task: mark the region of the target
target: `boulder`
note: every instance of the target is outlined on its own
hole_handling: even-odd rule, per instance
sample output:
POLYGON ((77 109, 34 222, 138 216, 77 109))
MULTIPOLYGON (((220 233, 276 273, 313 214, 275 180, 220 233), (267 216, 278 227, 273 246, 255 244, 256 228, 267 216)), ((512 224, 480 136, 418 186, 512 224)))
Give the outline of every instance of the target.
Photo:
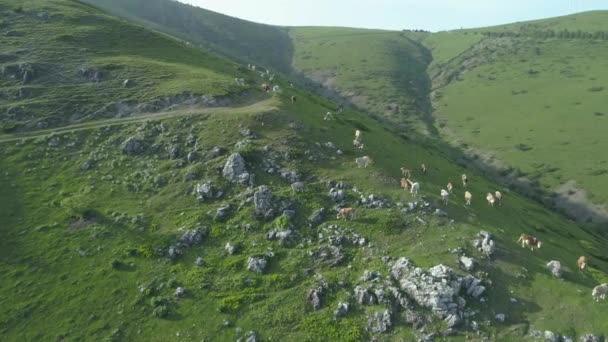
POLYGON ((605 340, 603 336, 599 336, 591 334, 586 334, 582 336, 579 341, 582 342, 604 342, 605 340))
POLYGON ((447 217, 448 215, 448 213, 438 208, 436 210, 435 208, 434 215, 435 215, 439 217, 447 217))
POLYGON ((387 332, 390 328, 392 323, 391 320, 391 313, 388 309, 383 311, 374 313, 368 320, 368 327, 371 332, 376 333, 382 333, 387 332))
POLYGON ((475 262, 473 258, 462 255, 459 259, 459 263, 462 267, 463 269, 467 271, 471 271, 473 270, 475 266, 475 262))
POLYGON ((333 189, 330 189, 329 194, 330 199, 335 202, 341 202, 345 200, 346 198, 346 194, 343 190, 339 190, 335 188, 331 188, 333 189))
POLYGON ((228 157, 222 172, 224 178, 231 182, 235 182, 239 181, 239 176, 244 173, 246 173, 245 165, 245 161, 240 154, 234 153, 228 157))
POLYGON ((199 230, 188 230, 183 233, 178 240, 179 245, 183 247, 188 247, 196 245, 198 245, 202 243, 203 237, 203 231, 199 230))
POLYGON ((373 305, 377 304, 377 299, 374 294, 370 291, 370 289, 365 287, 359 286, 357 286, 354 290, 354 294, 355 300, 358 304, 363 305, 373 305))
POLYGON ((202 184, 197 184, 195 187, 194 192, 197 197, 198 201, 202 203, 206 199, 213 198, 213 185, 210 183, 200 183, 202 184))
POLYGON ((321 307, 321 299, 324 289, 322 286, 318 286, 309 290, 307 297, 307 301, 311 304, 312 308, 316 311, 320 309, 321 307))
POLYGON ((322 208, 318 209, 308 218, 309 226, 315 226, 321 223, 323 220, 326 209, 325 208, 322 208))
POLYGON ((195 260, 195 265, 200 267, 203 266, 204 266, 205 262, 203 258, 199 257, 195 260))
POLYGON ((365 270, 363 275, 361 276, 359 280, 364 282, 374 280, 380 278, 381 275, 379 271, 373 271, 365 270))
POLYGON ((188 163, 192 163, 191 164, 195 162, 197 158, 197 156, 196 152, 192 151, 187 154, 187 159, 188 163))
POLYGON ((550 342, 559 342, 560 340, 560 336, 551 331, 544 331, 544 337, 545 341, 550 342))
POLYGON ((499 313, 495 315, 495 320, 499 322, 505 322, 506 320, 506 315, 503 313, 499 313))
POLYGON ((185 291, 184 288, 180 287, 177 287, 175 292, 175 296, 179 298, 184 296, 185 295, 185 291))
POLYGON ((179 157, 179 148, 176 146, 174 146, 170 148, 169 153, 169 158, 173 160, 179 157))
POLYGON ((226 152, 223 148, 219 147, 216 146, 215 148, 214 146, 210 152, 212 157, 218 157, 222 155, 226 152))
POLYGON ((347 314, 349 310, 349 304, 347 303, 342 302, 338 303, 337 307, 334 311, 334 317, 335 319, 339 319, 347 315, 347 314))
POLYGON ((549 271, 550 271, 552 275, 558 278, 561 278, 562 276, 563 271, 562 266, 560 262, 555 260, 551 260, 553 261, 548 262, 546 266, 549 271))
POLYGON ((216 209, 216 213, 215 218, 219 220, 223 220, 227 219, 230 213, 230 204, 226 204, 216 209))
POLYGON ((130 155, 136 155, 140 154, 144 152, 144 147, 142 142, 136 138, 134 137, 130 137, 123 143, 122 150, 125 154, 130 155))
POLYGON ((298 182, 302 179, 300 175, 297 171, 293 170, 281 170, 280 173, 281 178, 282 178, 287 181, 291 184, 292 183, 298 182))
POLYGON ((270 189, 265 185, 260 185, 255 193, 253 198, 255 211, 256 216, 263 216, 267 214, 270 209, 272 209, 272 193, 270 189))
POLYGON ((261 273, 263 272, 267 265, 267 261, 265 259, 261 258, 249 257, 247 263, 247 269, 254 272, 261 273))
POLYGON ((234 254, 236 250, 236 246, 231 243, 232 242, 227 242, 226 246, 225 244, 225 249, 228 253, 228 254, 232 255, 234 254))

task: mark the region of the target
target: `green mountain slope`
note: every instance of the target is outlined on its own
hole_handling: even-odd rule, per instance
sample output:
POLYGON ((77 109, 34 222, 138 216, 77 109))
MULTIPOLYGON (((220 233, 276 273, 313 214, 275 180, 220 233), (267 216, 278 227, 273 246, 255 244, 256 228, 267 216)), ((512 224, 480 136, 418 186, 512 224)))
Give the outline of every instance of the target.
POLYGON ((94 9, 76 2, 24 1, 15 10, 16 2, 0 3, 0 10, 4 13, 1 22, 3 33, 0 37, 0 115, 2 119, 2 127, 5 132, 51 127, 94 119, 122 116, 129 112, 157 111, 189 100, 191 94, 202 94, 219 97, 240 91, 232 78, 244 74, 233 64, 196 49, 190 48, 173 38, 137 27, 99 13, 94 9), (188 94, 182 93, 185 88, 190 90, 188 94))
POLYGON ((291 72, 291 63, 293 48, 286 29, 278 27, 248 22, 175 1, 161 0, 82 0, 85 2, 148 27, 176 36, 196 45, 246 63, 258 63, 268 68, 285 73, 291 72))
MULTIPOLYGON (((176 44, 169 38, 120 22, 94 9, 67 0, 13 1, 1 3, 2 20, 16 31, 38 26, 21 24, 48 13, 48 29, 31 30, 18 41, 11 40, 10 51, 19 51, 50 38, 49 31, 84 32, 99 37, 91 47, 88 38, 73 44, 75 48, 87 47, 87 59, 124 61, 126 54, 151 69, 136 69, 137 83, 120 91, 139 99, 137 84, 153 83, 152 95, 193 93, 197 98, 211 90, 192 80, 198 76, 167 67, 217 74, 226 101, 214 106, 196 101, 144 113, 125 112, 121 117, 91 117, 84 122, 64 122, 57 127, 0 135, 0 333, 3 341, 89 340, 136 341, 252 340, 251 330, 258 340, 301 341, 409 340, 435 337, 456 340, 534 341, 538 333, 547 330, 579 340, 586 334, 600 335, 608 330, 606 302, 593 303, 591 288, 607 280, 608 262, 603 253, 607 240, 585 226, 573 223, 529 200, 484 178, 458 159, 459 152, 413 133, 405 137, 400 130, 348 108, 333 120, 323 120, 323 114, 338 104, 277 79, 283 91, 264 95, 258 91, 259 74, 239 73, 235 65, 176 44), (471 242, 482 229, 492 234, 497 247, 491 259, 485 258, 471 242), (398 188, 401 166, 414 168, 412 178, 422 186, 417 196, 398 188), (522 249, 515 240, 524 231, 543 241, 541 250, 522 249), (467 189, 474 194, 472 205, 466 206, 458 179, 464 171, 470 179, 467 189), (505 194, 502 205, 491 208, 484 200, 485 193, 499 189, 505 194), (563 280, 556 279, 545 267, 550 259, 563 262, 563 280), (442 204, 438 194, 449 180, 456 185, 447 205, 442 204), (353 207, 357 215, 349 221, 335 218, 339 207, 353 207), (458 265, 462 253, 475 258, 475 269, 467 271, 458 265), (234 75, 246 77, 248 86, 231 93, 234 75), (580 254, 589 257, 589 269, 583 274, 575 266, 580 254), (355 129, 361 130, 365 149, 354 149, 352 142, 355 129), (357 168, 354 159, 368 154, 374 164, 357 168), (295 192, 290 184, 300 178, 305 190, 295 192), (417 170, 422 162, 429 168, 425 175, 417 170), (401 257, 408 257, 419 269, 408 266, 401 257), (121 33, 104 38, 119 26, 121 33), (471 290, 482 291, 476 299, 471 290), (503 313, 504 323, 495 318, 503 313), (322 207, 326 212, 315 218, 322 207)), ((43 43, 35 52, 72 65, 83 58, 73 50, 43 43)), ((49 93, 47 107, 72 100, 70 92, 49 93)), ((99 89, 83 83, 80 104, 100 96, 99 89)), ((62 114, 74 115, 68 107, 62 114)))

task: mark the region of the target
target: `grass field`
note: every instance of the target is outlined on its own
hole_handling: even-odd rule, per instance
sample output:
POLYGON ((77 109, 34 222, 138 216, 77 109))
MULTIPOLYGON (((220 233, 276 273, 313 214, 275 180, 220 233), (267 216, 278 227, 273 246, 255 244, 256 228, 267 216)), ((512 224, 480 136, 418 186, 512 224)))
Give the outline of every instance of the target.
MULTIPOLYGON (((88 122, 57 125, 57 130, 38 128, 0 135, 0 334, 2 341, 91 340, 126 341, 234 341, 252 330, 263 341, 342 341, 418 339, 423 335, 406 323, 406 313, 395 307, 389 332, 377 335, 366 328, 368 317, 392 305, 357 305, 352 294, 365 270, 379 270, 384 278, 390 273, 381 258, 405 256, 424 269, 442 263, 465 275, 450 249, 461 247, 479 262, 475 275, 484 279, 486 303, 467 298, 467 307, 478 311, 473 319, 480 323, 479 334, 465 325, 451 340, 532 341, 531 330, 549 330, 578 339, 585 333, 604 334, 608 329, 608 303, 593 303, 590 289, 608 279, 608 262, 603 252, 608 241, 585 224, 576 224, 454 162, 460 152, 413 133, 409 134, 349 108, 328 122, 322 116, 338 104, 297 87, 289 88, 286 80, 279 80, 283 93, 261 94, 256 89, 261 79, 243 72, 249 81, 247 101, 233 93, 232 79, 239 69, 235 65, 185 47, 182 54, 157 51, 151 47, 181 47, 174 40, 116 20, 91 8, 67 1, 28 2, 21 11, 16 0, 0 7, 11 26, 46 10, 54 27, 68 31, 76 46, 90 46, 85 57, 104 65, 109 57, 114 63, 143 65, 135 74, 138 85, 153 80, 152 95, 212 90, 205 88, 193 89, 193 78, 215 74, 233 104, 214 109, 199 105, 121 118, 89 118, 88 122), (327 179, 349 183, 364 195, 375 194, 406 205, 415 198, 397 186, 402 165, 415 169, 413 178, 421 183, 421 198, 446 211, 449 218, 419 212, 403 212, 395 205, 388 209, 367 209, 358 204, 359 193, 347 188, 346 204, 357 209, 357 219, 347 222, 335 220, 335 203, 328 198, 327 179), (241 152, 248 170, 255 174, 255 185, 269 185, 276 205, 296 210, 293 220, 280 215, 270 220, 254 219, 249 188, 228 182, 220 175, 228 154, 241 152), (335 267, 315 257, 326 244, 329 225, 336 224, 367 239, 364 246, 337 243, 346 260, 335 267), (440 205, 439 192, 449 180, 455 184, 466 171, 474 198, 471 206, 463 205, 463 189, 457 186, 447 206, 440 205), (494 234, 498 249, 494 260, 485 260, 469 243, 481 229, 494 234), (292 194, 288 181, 268 171, 269 160, 301 174, 306 186, 304 193, 292 194), (182 256, 171 259, 168 250, 187 229, 205 232, 200 244, 182 248, 182 256), (317 312, 307 302, 308 290, 317 285, 320 276, 329 284, 317 312), (223 195, 200 202, 193 193, 195 185, 209 181, 223 195), (514 242, 523 231, 543 240, 543 248, 533 253, 514 242), (297 234, 292 244, 267 239, 270 230, 290 228, 297 234), (270 261, 263 274, 246 270, 249 256, 266 257, 270 261), (484 193, 499 189, 505 194, 503 206, 493 209, 484 202, 484 193), (564 280, 554 279, 544 265, 553 258, 564 263, 564 280), (123 143, 134 136, 144 148, 137 156, 123 153, 123 143), (351 303, 350 312, 338 322, 332 312, 342 300, 351 303), (320 207, 328 209, 321 225, 308 225, 308 217, 320 207), (354 158, 369 154, 375 163, 369 168, 355 168, 354 158), (365 150, 355 150, 351 144, 355 128, 362 131, 365 150), (576 259, 583 254, 591 260, 589 272, 577 272, 576 259), (229 204, 227 218, 216 217, 217 209, 229 204), (422 162, 430 169, 425 176, 415 171, 422 162), (238 247, 233 255, 225 252, 227 241, 238 247), (508 320, 498 324, 494 316, 504 312, 508 320), (174 294, 179 285, 186 293, 179 299, 174 294), (103 36, 92 47, 91 34, 103 36), (223 147, 224 154, 216 154, 213 147, 223 147), (122 29, 115 35, 105 35, 117 27, 122 29), (199 257, 205 261, 201 267, 194 263, 199 257)), ((53 56, 68 65, 81 63, 66 47, 41 44, 36 56, 53 56)), ((9 52, 46 39, 49 30, 30 31, 26 39, 11 41, 9 52)), ((71 92, 49 93, 40 108, 69 100, 71 92)), ((442 337, 446 323, 436 319, 426 324, 426 332, 442 337)), ((99 89, 83 84, 77 101, 100 97, 99 89)), ((138 99, 143 88, 127 88, 130 95, 138 99)), ((416 306, 420 316, 428 313, 416 306)), ((40 85, 50 89, 54 83, 40 85)))

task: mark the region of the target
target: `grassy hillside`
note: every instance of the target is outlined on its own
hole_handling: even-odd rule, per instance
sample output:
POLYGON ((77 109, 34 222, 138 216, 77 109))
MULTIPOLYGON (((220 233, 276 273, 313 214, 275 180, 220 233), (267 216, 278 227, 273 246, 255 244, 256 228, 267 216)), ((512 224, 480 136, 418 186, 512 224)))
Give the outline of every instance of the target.
POLYGON ((198 46, 246 63, 258 63, 268 68, 285 73, 290 73, 293 50, 291 41, 285 28, 254 23, 234 18, 171 0, 81 0, 92 5, 150 28, 176 36, 198 46))
MULTIPOLYGON (((469 49, 438 68, 433 81, 435 89, 435 115, 448 139, 470 148, 472 153, 489 160, 496 157, 498 164, 514 177, 524 176, 533 181, 532 185, 547 193, 548 203, 562 208, 583 220, 604 221, 608 218, 606 211, 608 180, 601 151, 608 147, 608 141, 603 139, 604 95, 608 77, 603 56, 608 56, 608 41, 581 33, 576 37, 540 37, 536 35, 494 36, 486 37, 468 32, 480 40, 469 49), (604 207, 593 207, 592 202, 604 207), (584 205, 591 210, 580 210, 584 205)), ((601 32, 608 29, 608 25, 600 26, 597 17, 608 17, 606 12, 592 12, 573 17, 566 17, 504 27, 516 32, 527 27, 551 28, 559 32, 564 28, 573 29, 568 23, 586 23, 581 29, 601 32)), ((485 32, 497 32, 492 27, 485 32)))
MULTIPOLYGON (((200 103, 118 118, 90 118, 89 122, 66 123, 56 129, 32 129, 25 134, 0 135, 0 274, 0 333, 3 341, 58 340, 183 341, 251 339, 247 332, 253 331, 259 340, 312 341, 408 340, 449 335, 451 340, 534 340, 536 332, 548 330, 577 339, 587 333, 601 334, 608 331, 606 303, 593 303, 590 289, 607 280, 608 262, 603 253, 607 240, 582 225, 577 225, 453 162, 458 153, 415 135, 407 137, 364 114, 347 109, 331 121, 323 121, 322 114, 337 104, 280 82, 284 93, 250 95, 246 104, 232 94, 227 106, 211 108, 200 103), (459 274, 477 277, 486 288, 480 301, 460 291, 467 314, 456 329, 447 329, 446 322, 428 311, 389 274, 390 264, 402 256, 425 269, 443 263, 459 274), (234 184, 221 176, 229 154, 238 152, 243 156, 252 184, 234 184), (462 188, 457 185, 447 207, 440 204, 439 191, 449 180, 456 184, 461 173, 469 174, 473 203, 465 207, 462 188), (485 259, 470 243, 481 229, 492 233, 498 247, 493 259, 485 259), (399 166, 415 168, 413 179, 422 184, 418 198, 398 188, 399 166), (522 232, 533 234, 545 243, 535 252, 520 248, 515 241, 522 232), (498 189, 505 194, 503 206, 491 208, 483 200, 484 193, 498 189), (329 199, 327 181, 341 182, 345 197, 340 204, 329 199), (473 272, 459 269, 455 248, 478 262, 473 272), (555 279, 544 267, 553 258, 564 264, 563 280, 555 279), (335 211, 340 206, 354 206, 357 216, 351 221, 336 220, 335 211), (590 271, 579 274, 574 261, 583 253, 590 259, 590 271), (247 270, 251 257, 267 260, 262 273, 247 270), (354 129, 363 131, 364 151, 351 147, 354 129), (370 155, 375 163, 367 168, 355 168, 354 157, 370 155), (354 294, 358 286, 375 290, 362 305, 354 294), (299 178, 305 182, 304 192, 293 193, 287 178, 299 178), (349 304, 348 313, 336 319, 334 312, 340 302, 349 304), (270 232, 292 230, 292 237, 277 241, 270 232), (262 199, 260 185, 267 185, 273 196, 268 203, 262 199), (327 211, 317 223, 309 220, 320 207, 327 211), (422 162, 430 168, 426 175, 416 171, 422 162), (202 193, 198 185, 211 184, 211 192, 202 193), (265 219, 255 215, 256 208, 264 208, 265 219), (506 314, 504 323, 494 319, 498 313, 506 314), (386 311, 389 323, 378 321, 386 311), (289 102, 292 94, 298 97, 296 105, 289 102)), ((125 63, 127 56, 151 69, 138 69, 137 83, 151 82, 153 94, 193 91, 189 74, 174 73, 154 65, 188 66, 206 75, 215 72, 228 88, 231 65, 188 48, 174 55, 153 48, 175 41, 117 21, 93 9, 68 1, 27 2, 21 9, 17 0, 1 6, 4 21, 23 31, 27 26, 15 26, 47 11, 52 28, 27 31, 20 41, 11 41, 11 49, 21 50, 50 38, 57 29, 79 38, 82 31, 99 37, 91 47, 88 39, 76 40, 73 47, 88 46, 87 59, 125 63), (118 26, 120 35, 104 36, 118 26)), ((40 45, 36 53, 57 58, 67 65, 80 62, 81 56, 51 45, 40 45)), ((99 87, 73 86, 82 92, 79 103, 99 96, 99 87)), ((67 92, 58 92, 44 105, 73 100, 67 92)), ((262 81, 250 75, 251 85, 262 81)))
POLYGON ((291 28, 290 33, 295 45, 294 67, 312 79, 327 87, 338 91, 353 103, 369 111, 383 115, 395 122, 400 122, 409 116, 410 120, 430 111, 430 106, 427 96, 430 84, 425 71, 432 58, 423 47, 402 33, 386 31, 340 28, 291 28))
POLYGON ((241 91, 234 83, 233 77, 246 74, 237 70, 237 66, 197 49, 190 48, 173 38, 146 30, 105 15, 90 7, 71 1, 5 1, 0 6, 3 15, 0 24, 3 33, 0 37, 0 115, 4 132, 19 131, 51 127, 94 119, 127 115, 137 112, 156 111, 192 100, 193 96, 206 95, 220 98, 241 91))

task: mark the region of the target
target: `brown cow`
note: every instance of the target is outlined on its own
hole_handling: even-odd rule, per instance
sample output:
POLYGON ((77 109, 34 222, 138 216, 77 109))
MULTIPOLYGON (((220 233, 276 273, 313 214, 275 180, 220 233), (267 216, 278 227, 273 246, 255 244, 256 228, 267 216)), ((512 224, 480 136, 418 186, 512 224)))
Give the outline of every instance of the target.
POLYGON ((494 195, 496 200, 498 203, 498 205, 501 205, 502 203, 502 193, 499 191, 495 191, 495 195, 494 195))
POLYGON ((529 246, 533 252, 535 248, 540 249, 542 244, 538 239, 532 236, 523 233, 517 241, 522 243, 522 248, 525 248, 525 246, 529 246))
POLYGON ((294 104, 295 104, 297 99, 296 96, 291 96, 291 103, 294 104))
POLYGON ((404 190, 405 191, 409 190, 410 184, 410 183, 407 178, 402 178, 400 182, 400 185, 404 190))
POLYGON ((343 218, 341 219, 347 220, 349 217, 351 220, 354 219, 354 209, 352 208, 340 208, 338 212, 336 218, 337 219, 343 218))
POLYGON ((448 192, 451 193, 452 193, 453 186, 451 182, 450 181, 447 185, 447 187, 446 187, 448 192))
POLYGON ((581 256, 578 260, 577 263, 579 270, 579 271, 584 272, 587 266, 588 262, 587 263, 587 259, 585 256, 581 256))

